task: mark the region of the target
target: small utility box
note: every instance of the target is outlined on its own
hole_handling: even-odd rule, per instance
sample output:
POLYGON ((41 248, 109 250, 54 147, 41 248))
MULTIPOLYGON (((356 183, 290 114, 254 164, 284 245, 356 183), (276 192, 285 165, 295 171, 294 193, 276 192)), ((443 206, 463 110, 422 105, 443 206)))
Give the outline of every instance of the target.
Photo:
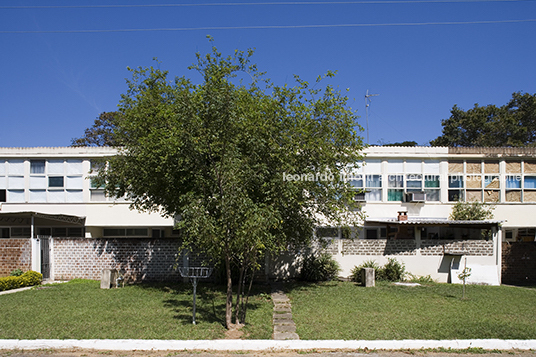
POLYGON ((374 287, 375 285, 375 273, 374 268, 362 268, 361 271, 361 277, 362 285, 365 287, 374 287))
POLYGON ((101 289, 109 289, 112 287, 116 287, 116 283, 118 276, 118 271, 115 269, 103 269, 102 277, 101 282, 101 286, 100 284, 101 289))

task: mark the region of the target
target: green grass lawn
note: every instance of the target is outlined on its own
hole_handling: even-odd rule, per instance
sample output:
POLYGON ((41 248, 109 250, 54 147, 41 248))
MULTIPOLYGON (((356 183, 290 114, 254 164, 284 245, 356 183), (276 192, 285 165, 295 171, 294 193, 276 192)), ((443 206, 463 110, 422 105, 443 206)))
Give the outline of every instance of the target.
POLYGON ((297 326, 297 332, 301 339, 361 339, 366 340, 389 339, 486 339, 490 338, 513 339, 536 339, 536 290, 523 288, 470 285, 466 288, 466 300, 461 300, 462 289, 461 285, 445 284, 429 284, 419 287, 394 286, 388 283, 379 283, 373 288, 358 287, 355 283, 330 282, 316 285, 297 284, 291 287, 288 294, 291 299, 293 316, 297 326))
MULTIPOLYGON (((74 280, 69 283, 43 286, 26 291, 0 296, 0 339, 211 339, 224 338, 225 295, 223 287, 211 285, 199 284, 197 290, 197 304, 196 325, 192 325, 192 293, 193 289, 191 284, 146 284, 127 286, 119 289, 101 290, 99 281, 74 280)), ((258 339, 270 339, 272 332, 272 320, 273 304, 264 294, 269 293, 269 286, 257 286, 257 291, 250 297, 245 338, 258 339)))

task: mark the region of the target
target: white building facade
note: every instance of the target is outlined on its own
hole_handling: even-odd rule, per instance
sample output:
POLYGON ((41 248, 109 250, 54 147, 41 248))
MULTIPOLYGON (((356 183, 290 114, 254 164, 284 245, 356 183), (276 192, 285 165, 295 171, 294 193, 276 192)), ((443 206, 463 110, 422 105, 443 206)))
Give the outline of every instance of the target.
MULTIPOLYGON (((371 147, 366 149, 364 161, 348 178, 361 193, 358 198, 366 217, 363 226, 355 229, 351 237, 346 237, 338 227, 321 227, 317 234, 329 243, 327 249, 342 264, 342 276, 348 276, 352 268, 369 259, 384 264, 390 256, 404 262, 408 271, 416 275, 429 275, 439 281, 456 281, 456 271, 466 265, 473 267, 473 281, 499 285, 502 278, 502 246, 520 241, 534 242, 536 229, 536 150, 528 148, 371 147), (474 200, 495 205, 494 220, 481 224, 469 221, 464 224, 447 221, 453 206, 459 200, 474 200), (481 229, 491 230, 488 240, 482 238, 481 229), (406 221, 398 221, 399 211, 408 216, 406 221)), ((104 147, 64 147, 60 148, 0 148, 0 258, 3 267, 0 276, 8 275, 10 269, 27 268, 45 272, 51 279, 99 278, 103 268, 121 268, 134 279, 163 279, 177 276, 176 267, 194 264, 179 254, 178 236, 173 229, 173 219, 130 210, 127 202, 106 197, 102 189, 94 185, 92 167, 97 159, 115 155, 116 149, 104 147)), ((266 261, 266 277, 287 277, 293 270, 282 267, 287 263, 266 261)))

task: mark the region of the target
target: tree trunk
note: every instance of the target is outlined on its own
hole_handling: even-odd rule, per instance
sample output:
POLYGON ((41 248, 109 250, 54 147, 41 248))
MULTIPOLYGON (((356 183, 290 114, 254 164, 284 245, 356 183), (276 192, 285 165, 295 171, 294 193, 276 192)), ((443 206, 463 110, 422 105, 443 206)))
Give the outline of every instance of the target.
POLYGON ((231 269, 230 258, 228 250, 226 248, 225 257, 225 261, 227 281, 226 314, 226 329, 230 329, 232 325, 232 301, 233 297, 232 286, 231 269))

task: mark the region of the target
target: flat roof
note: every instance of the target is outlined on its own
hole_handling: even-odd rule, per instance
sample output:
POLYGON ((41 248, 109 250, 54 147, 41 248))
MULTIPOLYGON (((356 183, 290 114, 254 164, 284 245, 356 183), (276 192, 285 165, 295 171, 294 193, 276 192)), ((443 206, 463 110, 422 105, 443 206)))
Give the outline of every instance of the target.
POLYGON ((61 214, 53 214, 30 211, 24 211, 20 212, 0 212, 0 226, 26 226, 31 224, 31 218, 34 217, 34 224, 40 226, 47 225, 51 226, 55 225, 66 226, 84 226, 86 217, 61 214))
POLYGON ((453 220, 437 218, 407 218, 409 219, 400 221, 397 219, 385 218, 387 219, 366 219, 364 224, 375 225, 403 225, 426 226, 446 226, 464 228, 462 227, 473 228, 487 228, 496 227, 503 223, 503 220, 453 220))

